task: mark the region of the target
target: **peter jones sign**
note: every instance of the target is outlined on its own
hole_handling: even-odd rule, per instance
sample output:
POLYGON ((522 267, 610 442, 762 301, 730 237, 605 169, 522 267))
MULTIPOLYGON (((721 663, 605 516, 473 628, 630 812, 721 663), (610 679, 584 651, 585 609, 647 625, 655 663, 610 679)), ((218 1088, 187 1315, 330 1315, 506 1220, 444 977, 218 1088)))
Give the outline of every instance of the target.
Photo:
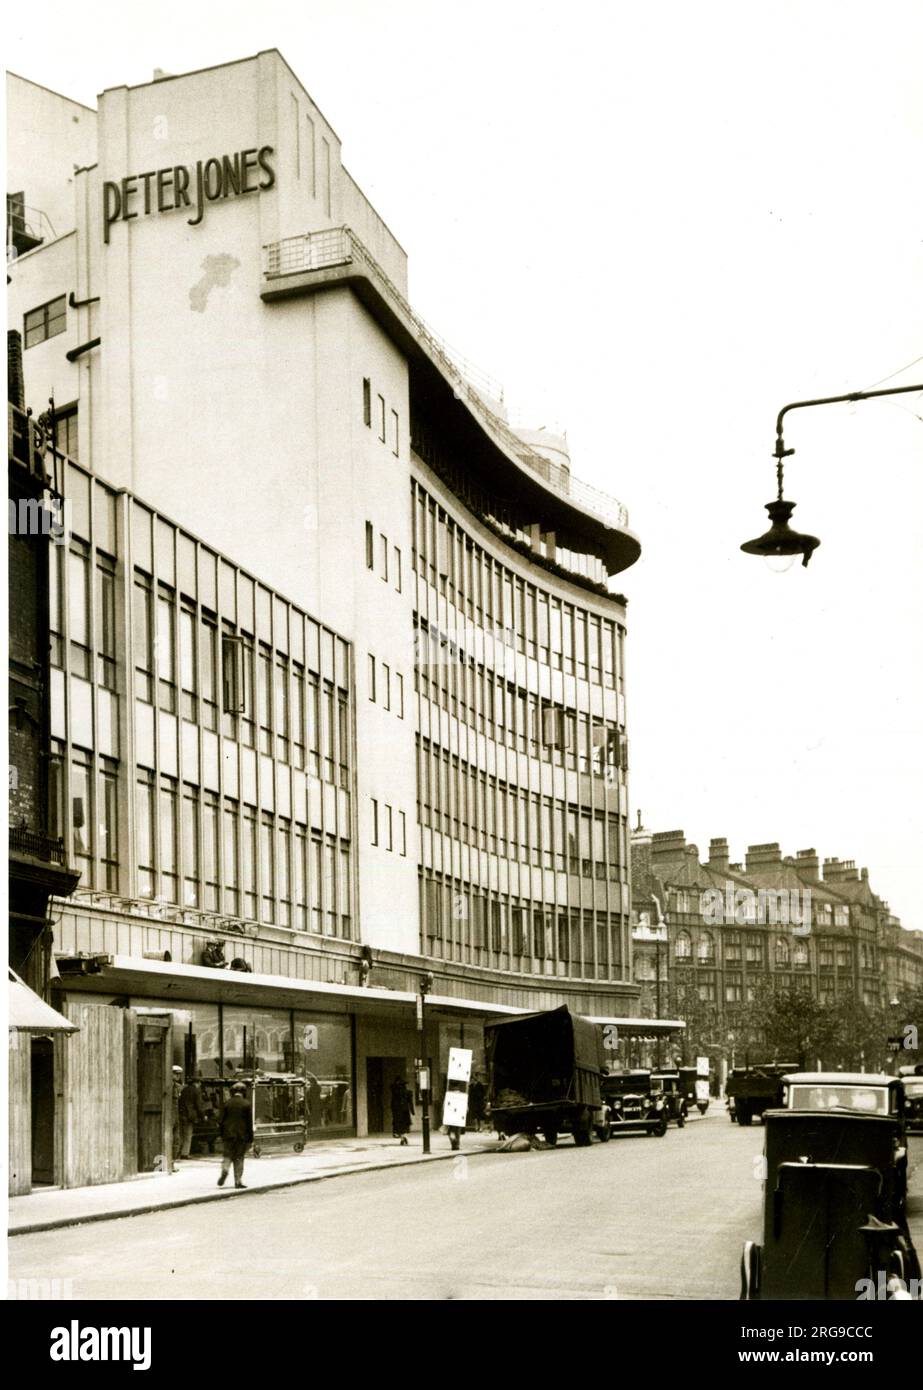
POLYGON ((190 226, 198 225, 203 219, 206 203, 270 189, 275 184, 275 173, 268 159, 274 152, 272 147, 266 146, 259 149, 251 149, 198 161, 195 166, 173 166, 103 183, 104 242, 109 243, 111 223, 187 207, 195 210, 188 220, 190 226))

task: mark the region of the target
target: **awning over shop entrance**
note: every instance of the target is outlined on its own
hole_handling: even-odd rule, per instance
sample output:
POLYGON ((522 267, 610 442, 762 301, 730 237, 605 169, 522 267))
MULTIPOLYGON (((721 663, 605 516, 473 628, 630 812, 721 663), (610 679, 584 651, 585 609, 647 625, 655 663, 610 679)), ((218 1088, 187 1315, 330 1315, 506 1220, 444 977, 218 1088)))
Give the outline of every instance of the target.
POLYGON ((40 998, 12 969, 8 967, 9 983, 9 1007, 8 1028, 12 1030, 42 1035, 58 1032, 67 1033, 79 1031, 76 1026, 40 998))

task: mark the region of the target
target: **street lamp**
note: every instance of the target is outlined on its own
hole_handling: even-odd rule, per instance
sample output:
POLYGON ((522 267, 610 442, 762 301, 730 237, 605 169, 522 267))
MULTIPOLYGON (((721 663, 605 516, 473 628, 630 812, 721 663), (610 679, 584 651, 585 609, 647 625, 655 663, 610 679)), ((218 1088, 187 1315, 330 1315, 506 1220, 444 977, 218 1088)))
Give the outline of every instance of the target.
POLYGON ((838 396, 793 402, 782 408, 777 417, 775 450, 778 492, 776 499, 766 505, 772 524, 769 530, 762 535, 741 545, 741 551, 762 556, 773 569, 783 571, 789 568, 797 556, 802 556, 802 566, 806 568, 814 550, 821 544, 817 537, 793 531, 789 523, 796 504, 783 498, 783 459, 793 454, 795 449, 785 449, 783 434, 783 419, 787 412, 794 409, 835 403, 852 402, 884 396, 923 391, 922 384, 865 392, 854 392, 838 396))

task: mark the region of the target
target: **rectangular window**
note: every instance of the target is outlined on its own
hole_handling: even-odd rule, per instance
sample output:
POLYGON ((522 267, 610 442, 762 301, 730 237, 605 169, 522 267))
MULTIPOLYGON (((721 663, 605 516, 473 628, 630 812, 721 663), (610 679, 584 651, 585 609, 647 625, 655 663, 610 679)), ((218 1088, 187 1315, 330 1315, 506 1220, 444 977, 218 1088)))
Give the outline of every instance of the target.
POLYGON ((386 439, 386 407, 384 398, 380 394, 377 396, 378 406, 378 437, 383 443, 386 439))
POLYGON ((245 807, 242 825, 242 871, 244 896, 243 901, 244 915, 251 920, 257 919, 256 887, 257 839, 256 812, 252 807, 245 807))
POLYGON ((96 637, 98 678, 101 686, 110 690, 116 689, 115 575, 113 562, 100 556, 97 562, 97 586, 98 600, 96 637))
POLYGON ((68 614, 71 658, 71 666, 74 673, 86 679, 90 678, 90 579, 89 556, 83 549, 71 548, 68 558, 69 572, 68 614))
POLYGON ((62 295, 26 313, 24 317, 24 348, 27 349, 63 332, 66 330, 66 296, 62 295))
POLYGON ((383 706, 385 710, 390 711, 391 707, 391 693, 390 668, 386 663, 382 663, 383 706))
POLYGON ((183 798, 183 820, 182 824, 183 846, 184 904, 193 907, 199 906, 199 809, 197 788, 185 786, 183 798))
POLYGON ((261 920, 268 922, 275 922, 275 890, 276 862, 273 850, 273 822, 271 816, 263 815, 260 822, 260 870, 262 907, 261 920))
POLYGON ((202 691, 201 711, 203 724, 206 729, 213 731, 217 729, 217 631, 213 622, 203 621, 199 633, 202 691))
POLYGON ((310 862, 310 896, 311 930, 318 935, 322 933, 322 889, 323 867, 323 847, 321 841, 317 839, 312 839, 309 858, 310 862))
POLYGON ((273 687, 273 670, 272 655, 269 649, 261 646, 258 653, 258 694, 260 737, 260 751, 267 756, 272 754, 273 687))
POLYGON ((337 932, 337 884, 336 845, 334 841, 328 838, 323 847, 324 885, 325 934, 335 936, 337 932))
POLYGON ((99 828, 102 886, 111 891, 118 891, 118 789, 116 768, 114 764, 110 766, 102 765, 100 777, 100 819, 99 828))
POLYGON ((392 433, 392 452, 395 456, 399 456, 399 420, 398 413, 392 409, 391 413, 392 433))
POLYGON ((91 764, 89 755, 76 754, 71 763, 71 801, 73 836, 73 853, 84 887, 92 886, 93 830, 93 812, 91 802, 91 764))
POLYGON ((289 669, 287 661, 278 658, 275 668, 275 712, 276 756, 282 761, 287 762, 289 758, 290 706, 289 679, 289 669))
POLYGON ((235 915, 239 910, 239 864, 238 833, 239 817, 237 803, 225 802, 222 815, 223 835, 224 910, 235 915))
POLYGON ((401 673, 395 673, 396 687, 396 708, 399 719, 404 719, 404 679, 401 673))
POLYGON ((203 906, 206 910, 217 911, 219 907, 219 829, 218 797, 213 793, 205 792, 202 796, 201 816, 202 820, 202 878, 204 882, 203 906))
POLYGON ((195 613, 184 605, 180 610, 180 659, 181 711, 184 718, 191 721, 197 721, 197 704, 196 641, 196 630, 197 626, 195 613))
POLYGON ((371 427, 372 420, 371 397, 371 385, 370 378, 363 378, 363 415, 364 423, 367 427, 371 427))
POLYGON ((368 660, 368 678, 369 700, 374 703, 377 697, 376 692, 376 665, 374 656, 369 653, 368 660))
POLYGON ((399 841, 400 847, 400 854, 405 857, 407 853, 406 816, 405 812, 399 811, 399 823, 400 837, 399 841))
POLYGON ((157 603, 157 612, 156 663, 158 682, 158 697, 161 708, 172 713, 176 710, 175 610, 172 592, 161 586, 158 590, 157 603))
POLYGON ((341 935, 347 940, 351 935, 349 906, 351 897, 350 858, 350 850, 348 844, 341 842, 339 848, 339 874, 338 897, 341 927, 341 935))
POLYGON ((379 805, 377 799, 371 797, 371 844, 378 847, 379 841, 379 805))
POLYGON ((392 807, 386 804, 384 809, 385 811, 385 823, 384 827, 385 837, 385 842, 384 847, 389 852, 393 851, 393 818, 392 807))
POLYGON ((374 570, 374 529, 372 523, 368 521, 365 524, 365 535, 366 565, 368 569, 374 570))
POLYGON ((142 897, 154 897, 154 813, 153 800, 154 790, 152 777, 140 776, 136 784, 135 816, 136 822, 136 846, 138 873, 138 894, 142 897))
POLYGON ((292 725, 293 763, 296 768, 303 769, 305 765, 305 680, 303 667, 293 663, 292 672, 292 725))
POLYGON ((386 583, 388 579, 388 546, 387 537, 381 532, 379 538, 380 572, 380 577, 386 583))
POLYGON ((292 856, 291 823, 286 820, 281 820, 277 830, 276 861, 276 871, 278 883, 278 921, 281 926, 292 926, 292 903, 291 899, 292 883, 292 856))
POLYGON ((174 903, 178 902, 177 842, 177 799, 176 784, 170 779, 162 779, 159 800, 160 887, 162 896, 169 902, 174 903))
POLYGON ((394 546, 394 571, 395 585, 397 592, 402 592, 402 567, 401 550, 394 546))
POLYGON ((348 701, 343 697, 339 697, 337 704, 338 730, 337 744, 339 780, 340 788, 349 789, 349 762, 350 734, 349 711, 348 701))

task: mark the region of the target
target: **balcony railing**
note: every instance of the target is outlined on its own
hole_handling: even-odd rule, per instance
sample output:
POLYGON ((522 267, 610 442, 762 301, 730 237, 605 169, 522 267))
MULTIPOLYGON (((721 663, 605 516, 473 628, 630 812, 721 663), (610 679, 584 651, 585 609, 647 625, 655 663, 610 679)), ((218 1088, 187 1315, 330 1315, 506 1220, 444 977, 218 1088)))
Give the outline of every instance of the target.
POLYGON ((10 856, 18 854, 60 865, 64 865, 64 841, 41 834, 23 827, 10 827, 10 856))
POLYGON ((56 234, 50 220, 44 212, 17 202, 7 202, 7 255, 9 259, 33 249, 47 240, 53 240, 56 234))
POLYGON ((510 427, 485 401, 484 394, 500 402, 503 397, 502 387, 456 356, 446 343, 420 318, 352 230, 344 226, 287 238, 265 246, 265 274, 268 279, 277 279, 288 275, 333 268, 342 265, 359 264, 369 270, 421 342, 452 382, 457 396, 466 401, 517 459, 543 480, 557 495, 592 513, 608 526, 628 527, 628 511, 622 504, 607 494, 573 477, 569 472, 528 447, 510 427))

